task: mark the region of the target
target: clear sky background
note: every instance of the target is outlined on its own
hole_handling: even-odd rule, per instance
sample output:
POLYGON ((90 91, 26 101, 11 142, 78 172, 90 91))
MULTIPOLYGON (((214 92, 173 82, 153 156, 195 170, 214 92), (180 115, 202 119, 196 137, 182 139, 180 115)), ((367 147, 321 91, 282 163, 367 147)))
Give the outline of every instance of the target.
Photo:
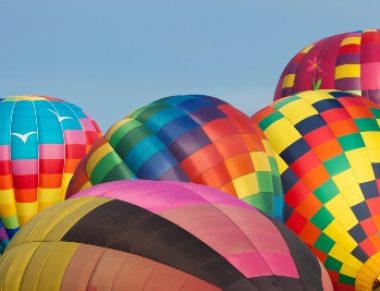
POLYGON ((362 29, 380 27, 380 1, 328 0, 311 1, 293 0, 132 0, 0 0, 0 96, 27 94, 48 95, 61 98, 76 104, 96 119, 104 131, 130 112, 158 98, 179 94, 206 94, 226 100, 250 115, 271 102, 276 84, 283 68, 293 55, 309 43, 329 35, 362 29))

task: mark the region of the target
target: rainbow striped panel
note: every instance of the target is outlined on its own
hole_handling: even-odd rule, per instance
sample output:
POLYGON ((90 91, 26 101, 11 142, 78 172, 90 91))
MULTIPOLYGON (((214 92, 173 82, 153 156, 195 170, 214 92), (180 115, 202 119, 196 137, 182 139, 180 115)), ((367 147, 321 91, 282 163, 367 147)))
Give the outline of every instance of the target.
POLYGON ((1 250, 7 245, 8 241, 30 218, 43 209, 65 198, 67 186, 79 162, 87 153, 90 146, 100 137, 100 130, 96 123, 79 108, 74 105, 55 98, 39 96, 14 96, 0 100, 0 214, 1 222, 6 230, 0 234, 1 244, 1 250))
POLYGON ((11 242, 0 260, 0 285, 3 290, 35 291, 39 290, 60 291, 112 290, 157 291, 207 291, 310 290, 333 291, 331 282, 324 267, 304 244, 287 228, 282 224, 232 196, 212 188, 192 183, 138 180, 134 181, 117 181, 100 184, 88 189, 61 203, 55 205, 33 218, 11 242))
POLYGON ((84 160, 80 163, 68 190, 69 196, 92 185, 110 181, 126 179, 173 180, 191 182, 208 185, 234 195, 274 217, 282 220, 283 212, 283 193, 277 165, 270 146, 257 126, 252 125, 248 116, 227 103, 216 98, 200 95, 186 95, 163 98, 137 110, 111 127, 105 136, 96 143, 84 160))
POLYGON ((324 264, 332 279, 335 290, 371 290, 379 285, 380 265, 380 128, 380 107, 366 98, 340 91, 321 90, 317 91, 308 91, 280 99, 255 114, 252 119, 262 130, 272 145, 277 157, 284 189, 285 201, 285 222, 314 252, 324 264))
POLYGON ((298 53, 287 65, 282 73, 276 89, 274 100, 303 91, 317 89, 333 89, 349 91, 356 94, 366 97, 380 105, 380 30, 370 29, 334 35, 318 41, 310 45, 305 49, 298 53))

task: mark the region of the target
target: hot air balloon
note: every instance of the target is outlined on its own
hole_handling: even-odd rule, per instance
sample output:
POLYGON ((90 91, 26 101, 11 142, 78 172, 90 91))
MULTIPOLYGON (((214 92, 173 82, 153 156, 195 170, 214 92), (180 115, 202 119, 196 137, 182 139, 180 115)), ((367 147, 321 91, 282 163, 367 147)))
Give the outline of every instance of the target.
POLYGON ((93 185, 110 181, 126 179, 173 180, 198 183, 210 186, 231 194, 257 207, 272 216, 282 220, 283 212, 283 194, 277 166, 270 146, 257 126, 252 125, 248 116, 227 103, 216 98, 200 95, 186 95, 163 98, 137 110, 111 127, 103 138, 98 141, 84 160, 80 163, 68 190, 68 196, 93 185))
POLYGON ((0 260, 0 290, 63 290, 122 290, 211 291, 224 290, 228 291, 289 290, 332 290, 331 282, 326 271, 316 258, 296 236, 282 224, 268 217, 249 205, 221 191, 198 184, 169 181, 155 181, 138 180, 134 181, 118 181, 100 184, 77 194, 72 198, 51 207, 32 219, 13 239, 0 260))
POLYGON ((17 96, 6 98, 0 101, 0 216, 2 228, 0 234, 0 250, 2 251, 16 231, 39 211, 55 203, 64 199, 67 186, 79 161, 83 158, 100 134, 97 124, 79 108, 74 105, 55 98, 38 96, 17 96))
POLYGON ((275 94, 275 99, 283 97, 300 92, 315 89, 329 89, 344 90, 364 96, 380 105, 380 30, 371 29, 363 30, 335 35, 318 41, 309 45, 294 56, 292 60, 286 66, 279 80, 275 94))
POLYGON ((253 121, 258 124, 272 145, 277 158, 284 189, 285 201, 285 222, 314 252, 324 264, 331 276, 335 290, 370 290, 377 286, 380 273, 380 197, 379 193, 380 181, 380 107, 366 98, 340 91, 320 90, 304 92, 280 99, 253 115, 253 121))

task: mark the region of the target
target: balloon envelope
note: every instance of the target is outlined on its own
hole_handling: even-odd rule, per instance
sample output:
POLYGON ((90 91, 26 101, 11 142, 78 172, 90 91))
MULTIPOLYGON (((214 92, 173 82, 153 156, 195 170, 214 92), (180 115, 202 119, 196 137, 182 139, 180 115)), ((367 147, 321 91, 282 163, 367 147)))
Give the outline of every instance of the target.
POLYGON ((260 126, 271 143, 276 154, 284 187, 285 197, 285 222, 302 240, 308 244, 319 258, 324 263, 332 278, 335 290, 354 290, 354 286, 359 290, 372 290, 380 273, 380 198, 379 194, 380 180, 380 107, 367 99, 346 92, 336 91, 321 90, 304 92, 278 100, 254 115, 252 120, 260 126))
POLYGON ((380 104, 380 30, 371 29, 363 30, 340 34, 325 38, 309 45, 294 56, 292 60, 288 63, 283 72, 278 83, 274 99, 278 99, 299 92, 316 89, 331 89, 344 90, 364 96, 379 104, 380 104))
POLYGON ((126 179, 172 180, 193 182, 210 186, 231 194, 257 207, 272 216, 282 220, 283 212, 283 194, 277 166, 270 146, 257 126, 252 125, 248 116, 227 103, 216 98, 200 95, 187 95, 163 98, 137 110, 110 128, 105 137, 97 142, 84 160, 80 163, 68 190, 69 196, 92 185, 104 182, 126 179))
POLYGON ((38 96, 15 96, 0 100, 0 215, 2 227, 0 235, 1 241, 1 250, 6 246, 9 240, 20 227, 39 211, 55 203, 64 199, 67 186, 79 161, 83 158, 100 134, 97 124, 79 108, 74 105, 55 98, 38 96))
POLYGON ((282 224, 269 218, 256 209, 223 192, 201 185, 178 182, 136 180, 138 181, 119 181, 101 184, 88 189, 67 200, 48 209, 29 222, 14 238, 0 260, 0 286, 6 290, 84 290, 112 290, 146 290, 166 290, 209 291, 226 290, 230 291, 255 290, 333 290, 327 273, 304 244, 282 224))

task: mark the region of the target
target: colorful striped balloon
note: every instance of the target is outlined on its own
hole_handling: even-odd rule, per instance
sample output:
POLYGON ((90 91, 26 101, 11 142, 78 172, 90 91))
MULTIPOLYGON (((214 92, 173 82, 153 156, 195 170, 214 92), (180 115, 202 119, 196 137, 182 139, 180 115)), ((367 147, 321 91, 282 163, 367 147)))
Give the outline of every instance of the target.
POLYGON ((379 286, 380 269, 380 107, 366 98, 339 91, 318 90, 305 92, 278 100, 254 115, 253 120, 261 127, 274 149, 279 166, 285 194, 285 222, 314 252, 325 265, 332 278, 335 290, 369 290, 379 286))
POLYGON ((0 250, 2 251, 16 231, 39 211, 55 203, 64 199, 67 186, 79 162, 86 154, 91 146, 100 135, 100 130, 94 121, 83 113, 81 109, 74 105, 55 98, 38 96, 16 96, 6 98, 0 101, 0 215, 2 227, 0 234, 0 250))
POLYGON ((155 291, 159 290, 172 291, 260 291, 333 290, 327 272, 305 245, 282 224, 269 218, 254 208, 218 190, 201 185, 177 182, 139 180, 135 181, 119 181, 101 184, 84 191, 69 199, 50 208, 31 220, 14 238, 0 260, 0 290, 18 290, 32 291, 39 290, 60 291, 112 290, 155 291))
POLYGON ((336 35, 318 41, 308 46, 299 52, 286 66, 281 76, 276 90, 274 99, 278 99, 299 92, 316 89, 329 89, 346 90, 367 97, 378 104, 380 104, 380 30, 369 29, 367 30, 358 31, 336 35))
POLYGON ((154 180, 168 180, 189 181, 210 186, 231 194, 259 208, 270 215, 282 220, 283 212, 283 193, 277 166, 270 146, 258 127, 252 125, 248 116, 221 100, 212 97, 200 95, 188 95, 163 98, 137 110, 110 128, 105 137, 97 142, 88 155, 80 164, 68 189, 69 196, 92 185, 110 181, 136 178, 154 180))

